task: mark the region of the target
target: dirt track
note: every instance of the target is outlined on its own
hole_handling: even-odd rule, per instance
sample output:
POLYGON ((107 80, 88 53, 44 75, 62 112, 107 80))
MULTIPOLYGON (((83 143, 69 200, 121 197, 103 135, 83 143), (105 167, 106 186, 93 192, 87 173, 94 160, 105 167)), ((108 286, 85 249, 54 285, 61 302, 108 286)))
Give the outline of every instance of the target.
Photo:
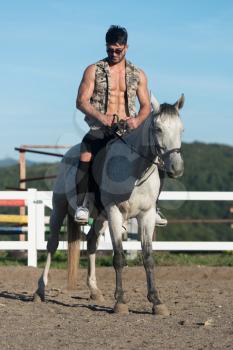
POLYGON ((81 270, 77 290, 69 293, 65 291, 66 281, 66 270, 51 270, 49 286, 47 290, 45 303, 33 303, 32 298, 41 270, 27 267, 0 267, 0 349, 44 349, 161 349, 229 349, 233 349, 233 268, 185 267, 158 267, 156 271, 156 279, 161 298, 167 305, 171 313, 169 317, 151 315, 151 306, 146 298, 145 277, 143 268, 125 268, 124 275, 125 287, 129 301, 130 315, 121 315, 112 314, 114 285, 114 272, 112 268, 103 268, 97 269, 98 283, 105 297, 105 301, 100 305, 95 305, 88 299, 89 293, 85 284, 86 276, 86 270, 81 270))

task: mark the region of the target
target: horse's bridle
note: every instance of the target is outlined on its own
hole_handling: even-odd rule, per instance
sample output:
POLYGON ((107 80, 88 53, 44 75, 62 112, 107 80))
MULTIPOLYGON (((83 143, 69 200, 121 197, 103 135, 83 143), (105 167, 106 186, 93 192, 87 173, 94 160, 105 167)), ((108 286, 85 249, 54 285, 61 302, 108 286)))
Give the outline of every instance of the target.
MULTIPOLYGON (((181 148, 174 148, 166 151, 164 147, 159 145, 156 136, 153 137, 154 144, 153 145, 156 152, 157 153, 152 152, 152 153, 155 158, 157 157, 158 161, 155 161, 151 159, 137 151, 133 144, 129 144, 127 143, 122 136, 123 135, 129 133, 130 130, 127 121, 123 120, 119 120, 119 117, 115 114, 114 113, 113 118, 113 122, 111 127, 107 127, 108 132, 112 133, 114 135, 130 148, 131 150, 132 151, 136 153, 141 157, 147 160, 149 163, 157 165, 162 169, 165 170, 165 160, 173 153, 181 153, 181 148), (114 119, 118 121, 114 124, 114 119)), ((154 119, 153 119, 150 127, 154 129, 154 124, 153 126, 154 119)), ((160 111, 153 116, 157 117, 160 113, 160 111)), ((153 135, 155 135, 156 134, 154 132, 153 135)))
MULTIPOLYGON (((166 148, 162 146, 159 145, 156 135, 157 134, 153 132, 153 145, 156 151, 155 157, 156 156, 157 156, 160 167, 165 168, 165 161, 171 154, 176 153, 180 154, 181 152, 181 147, 179 148, 174 148, 166 151, 166 148)), ((155 120, 160 114, 160 110, 158 113, 154 114, 154 118, 152 119, 150 128, 154 130, 155 126, 155 120)))
POLYGON ((175 153, 179 153, 177 154, 181 153, 181 148, 174 148, 167 151, 165 151, 165 148, 161 146, 157 143, 155 143, 155 147, 157 154, 156 154, 161 162, 164 163, 165 163, 166 158, 167 158, 171 155, 169 154, 175 153))

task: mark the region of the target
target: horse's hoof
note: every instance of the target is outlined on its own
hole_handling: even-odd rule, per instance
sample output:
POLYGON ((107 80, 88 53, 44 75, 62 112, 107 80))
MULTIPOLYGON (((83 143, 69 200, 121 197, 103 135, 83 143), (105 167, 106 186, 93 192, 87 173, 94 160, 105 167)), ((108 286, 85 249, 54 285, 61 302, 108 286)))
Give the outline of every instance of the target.
POLYGON ((38 303, 46 301, 45 300, 45 299, 44 295, 42 295, 37 292, 35 292, 33 296, 33 302, 38 303))
POLYGON ((105 300, 102 294, 100 293, 91 293, 90 298, 92 300, 99 302, 104 302, 105 300))
POLYGON ((116 313, 124 315, 128 315, 129 313, 128 305, 126 304, 120 303, 116 303, 114 307, 114 313, 116 313))
POLYGON ((154 305, 152 309, 152 314, 157 315, 165 316, 169 316, 170 314, 170 313, 166 305, 164 304, 157 304, 159 305, 154 305))

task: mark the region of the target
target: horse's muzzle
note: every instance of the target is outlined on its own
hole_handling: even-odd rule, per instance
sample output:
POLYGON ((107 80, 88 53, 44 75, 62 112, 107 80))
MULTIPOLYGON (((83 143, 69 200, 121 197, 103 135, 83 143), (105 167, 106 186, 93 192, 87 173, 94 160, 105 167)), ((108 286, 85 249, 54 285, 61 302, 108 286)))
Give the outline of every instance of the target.
POLYGON ((167 170, 167 175, 171 178, 178 178, 182 176, 184 172, 184 163, 181 157, 175 158, 173 156, 173 160, 169 165, 168 163, 167 170))
POLYGON ((184 170, 182 170, 178 172, 177 171, 175 172, 167 172, 167 174, 169 178, 174 178, 172 179, 178 178, 182 176, 184 172, 184 170))

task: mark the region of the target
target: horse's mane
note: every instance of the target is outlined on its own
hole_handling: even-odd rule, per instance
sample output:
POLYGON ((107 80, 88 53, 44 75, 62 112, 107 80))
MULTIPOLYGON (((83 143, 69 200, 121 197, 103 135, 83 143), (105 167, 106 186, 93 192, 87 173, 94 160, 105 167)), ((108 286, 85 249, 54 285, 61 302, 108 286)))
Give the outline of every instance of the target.
POLYGON ((160 117, 163 122, 165 118, 176 118, 180 115, 179 114, 175 106, 167 103, 164 103, 160 105, 160 107, 159 112, 155 114, 152 110, 150 114, 144 121, 137 129, 133 130, 128 134, 124 135, 123 138, 127 141, 131 141, 132 139, 137 140, 138 136, 143 132, 145 133, 151 126, 153 119, 156 116, 160 117))
POLYGON ((167 103, 164 103, 160 105, 160 109, 158 113, 161 117, 161 119, 167 118, 167 117, 171 118, 175 118, 175 117, 179 116, 179 114, 175 106, 167 103))

